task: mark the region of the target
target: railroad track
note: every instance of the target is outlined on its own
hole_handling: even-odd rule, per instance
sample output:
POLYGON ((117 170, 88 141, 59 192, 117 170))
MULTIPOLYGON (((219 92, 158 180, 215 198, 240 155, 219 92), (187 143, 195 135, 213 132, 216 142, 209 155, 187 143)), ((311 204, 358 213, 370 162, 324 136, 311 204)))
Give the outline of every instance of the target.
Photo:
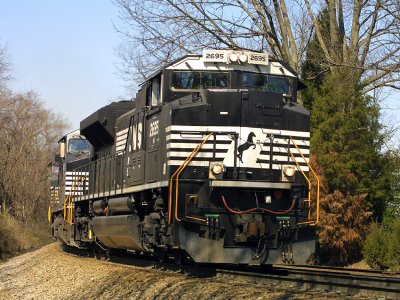
MULTIPOLYGON (((280 285, 284 287, 306 290, 317 290, 343 293, 347 295, 355 295, 375 297, 384 297, 388 299, 400 299, 400 273, 371 270, 352 269, 335 267, 315 266, 275 265, 263 267, 213 265, 204 264, 200 265, 178 265, 170 261, 164 262, 158 262, 151 258, 136 254, 126 253, 128 254, 108 255, 107 260, 114 263, 131 265, 141 267, 148 267, 156 269, 183 273, 191 276, 213 278, 222 278, 251 283, 273 285, 280 285)), ((89 252, 73 250, 75 254, 87 256, 89 252)))
POLYGON ((355 294, 369 296, 385 297, 391 299, 400 299, 400 273, 387 273, 379 271, 362 270, 354 269, 325 267, 319 266, 302 266, 280 265, 274 265, 269 268, 251 269, 246 269, 242 271, 221 269, 217 270, 216 277, 225 278, 234 278, 258 283, 279 284, 293 287, 295 286, 304 289, 314 289, 338 292, 343 292, 347 294, 355 294))

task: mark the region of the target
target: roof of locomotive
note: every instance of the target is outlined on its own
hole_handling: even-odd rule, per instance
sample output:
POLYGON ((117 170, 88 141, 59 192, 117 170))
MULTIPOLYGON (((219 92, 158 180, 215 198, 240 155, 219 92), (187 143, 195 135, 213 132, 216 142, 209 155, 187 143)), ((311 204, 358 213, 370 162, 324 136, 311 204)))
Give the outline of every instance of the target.
POLYGON ((203 55, 195 54, 188 54, 170 63, 165 64, 162 68, 150 75, 145 81, 140 84, 140 86, 167 70, 214 70, 221 71, 238 70, 284 76, 294 77, 298 78, 298 73, 288 64, 281 60, 268 58, 267 54, 259 52, 244 50, 237 50, 229 49, 227 50, 204 50, 203 55), (233 54, 239 55, 243 54, 248 56, 253 55, 267 55, 267 63, 262 63, 258 64, 253 62, 249 63, 248 61, 244 62, 237 61, 233 62, 228 58, 224 61, 213 61, 204 59, 206 51, 220 51, 227 56, 233 54))
POLYGON ((85 138, 84 136, 80 134, 80 130, 78 129, 76 129, 66 134, 61 138, 59 139, 58 143, 65 141, 69 138, 74 137, 74 136, 78 137, 82 139, 86 139, 85 138))

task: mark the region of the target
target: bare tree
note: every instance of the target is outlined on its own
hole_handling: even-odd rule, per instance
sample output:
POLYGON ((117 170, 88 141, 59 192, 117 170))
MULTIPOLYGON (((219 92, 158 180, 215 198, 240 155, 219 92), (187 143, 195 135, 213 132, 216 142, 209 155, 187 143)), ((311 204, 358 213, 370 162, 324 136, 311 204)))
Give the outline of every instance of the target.
POLYGON ((366 93, 378 88, 387 87, 399 89, 400 53, 400 29, 399 4, 398 0, 374 0, 370 1, 352 0, 329 0, 323 1, 297 0, 238 0, 234 1, 216 0, 150 0, 145 2, 137 0, 114 0, 120 9, 120 14, 125 26, 117 29, 126 37, 126 44, 121 50, 125 75, 134 75, 137 80, 141 80, 161 65, 189 52, 196 52, 205 47, 228 48, 235 47, 269 51, 272 55, 289 63, 295 70, 299 70, 309 39, 314 31, 323 51, 323 59, 320 63, 329 71, 339 67, 351 68, 355 73, 355 79, 366 93), (326 8, 329 14, 329 28, 323 28, 318 16, 326 8))
POLYGON ((268 6, 266 2, 257 0, 245 1, 233 1, 155 0, 143 2, 138 0, 115 0, 116 4, 120 7, 121 17, 125 22, 126 27, 117 29, 126 37, 126 43, 121 52, 126 67, 125 71, 127 75, 132 74, 132 69, 143 78, 163 63, 169 62, 184 54, 196 52, 206 47, 219 48, 246 48, 261 51, 268 51, 278 58, 282 58, 297 70, 299 66, 299 58, 304 52, 311 28, 306 13, 296 1, 289 2, 292 9, 288 10, 285 1, 273 0, 268 6))
POLYGON ((10 79, 9 74, 10 63, 9 60, 6 47, 4 45, 4 47, 0 45, 0 89, 6 88, 5 87, 6 82, 10 79))
POLYGON ((49 174, 47 167, 57 140, 65 128, 65 121, 44 108, 34 92, 30 92, 22 94, 14 94, 9 91, 3 91, 0 96, 0 196, 3 212, 7 212, 23 220, 32 217, 33 213, 47 204, 48 196, 48 185, 47 178, 49 174))
POLYGON ((322 50, 324 60, 320 63, 324 64, 332 70, 338 67, 343 67, 351 69, 355 75, 355 79, 360 85, 365 94, 378 88, 386 87, 400 89, 400 34, 400 23, 399 2, 395 0, 380 0, 366 1, 356 0, 352 1, 338 0, 326 0, 326 7, 329 18, 329 35, 324 34, 321 22, 315 17, 320 10, 316 10, 308 0, 304 1, 315 28, 315 32, 322 50))

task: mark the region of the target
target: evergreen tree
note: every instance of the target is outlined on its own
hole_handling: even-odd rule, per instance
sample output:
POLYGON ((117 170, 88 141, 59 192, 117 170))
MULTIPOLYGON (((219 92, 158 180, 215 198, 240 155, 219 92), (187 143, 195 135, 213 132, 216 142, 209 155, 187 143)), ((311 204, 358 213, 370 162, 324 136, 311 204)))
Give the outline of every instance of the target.
POLYGON ((385 201, 390 194, 391 178, 389 163, 381 152, 384 136, 381 132, 383 128, 379 121, 379 105, 370 97, 366 97, 361 94, 358 88, 357 76, 353 76, 352 71, 345 68, 338 68, 328 75, 320 87, 319 96, 314 99, 311 119, 312 127, 312 151, 317 157, 318 163, 323 167, 328 187, 328 193, 332 193, 337 189, 345 195, 351 195, 368 194, 367 202, 379 218, 382 217, 385 201))
MULTIPOLYGON (((307 86, 302 95, 304 105, 311 111, 311 151, 316 157, 317 162, 323 170, 327 185, 327 193, 330 194, 337 190, 341 191, 345 195, 351 195, 368 194, 366 201, 373 210, 376 216, 381 219, 386 202, 393 197, 392 189, 394 185, 394 165, 390 155, 382 153, 382 146, 386 138, 383 127, 379 120, 380 114, 380 107, 374 98, 364 94, 360 84, 361 80, 359 70, 342 66, 332 67, 327 63, 318 39, 315 34, 309 45, 306 55, 306 59, 302 65, 302 76, 307 86)), ((330 26, 328 9, 324 9, 318 17, 324 40, 328 40, 330 35, 330 26)))
MULTIPOLYGON (((367 210, 373 211, 375 219, 382 220, 386 203, 393 198, 393 188, 395 179, 393 175, 395 165, 388 154, 382 152, 382 146, 385 140, 384 129, 379 120, 380 114, 380 108, 375 99, 364 94, 360 85, 361 79, 359 71, 345 66, 329 67, 322 52, 318 39, 314 37, 311 41, 306 54, 306 59, 302 66, 302 76, 308 88, 302 94, 303 103, 311 112, 311 153, 316 156, 316 164, 323 174, 325 185, 324 194, 321 201, 321 206, 323 219, 320 225, 319 235, 321 249, 319 257, 322 263, 337 264, 346 264, 361 257, 361 246, 368 230, 368 220, 371 214, 367 210), (333 239, 332 232, 341 232, 333 239)), ((329 21, 327 11, 323 11, 318 18, 327 40, 329 36, 329 21)))

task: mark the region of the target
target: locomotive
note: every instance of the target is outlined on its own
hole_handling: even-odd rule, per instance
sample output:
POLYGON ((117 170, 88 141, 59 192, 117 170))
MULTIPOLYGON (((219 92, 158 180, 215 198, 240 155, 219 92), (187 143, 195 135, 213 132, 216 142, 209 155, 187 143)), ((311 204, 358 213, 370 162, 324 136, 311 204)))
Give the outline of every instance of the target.
POLYGON ((285 263, 305 264, 315 248, 315 227, 319 218, 319 182, 309 163, 310 133, 310 114, 297 100, 297 91, 304 88, 296 72, 282 61, 271 59, 268 54, 238 49, 217 50, 203 50, 202 55, 187 55, 165 66, 151 76, 142 84, 134 100, 110 103, 81 121, 79 130, 66 135, 59 141, 60 153, 52 168, 57 178, 52 184, 52 191, 57 190, 56 204, 48 209, 52 236, 65 245, 86 249, 121 250, 147 254, 162 260, 168 257, 173 258, 179 263, 186 259, 199 263, 213 263, 259 265, 285 263))

